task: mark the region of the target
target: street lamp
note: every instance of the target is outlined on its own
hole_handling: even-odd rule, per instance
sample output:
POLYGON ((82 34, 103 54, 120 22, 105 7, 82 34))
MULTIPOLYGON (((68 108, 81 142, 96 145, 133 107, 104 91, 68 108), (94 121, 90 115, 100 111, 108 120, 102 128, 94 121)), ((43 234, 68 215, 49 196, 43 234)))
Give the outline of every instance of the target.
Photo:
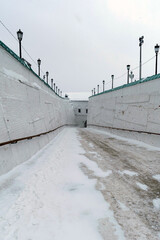
POLYGON ((54 84, 54 93, 55 91, 55 82, 54 84))
POLYGON ((19 55, 21 59, 22 57, 21 44, 22 39, 23 37, 23 33, 19 28, 19 31, 17 31, 17 35, 19 42, 19 55))
POLYGON ((113 88, 114 75, 111 75, 112 81, 112 90, 113 88))
POLYGON ((48 85, 48 78, 49 72, 47 70, 46 75, 46 79, 48 85))
POLYGON ((58 87, 56 85, 56 94, 57 92, 58 87))
POLYGON ((141 79, 142 65, 142 45, 144 42, 144 36, 140 37, 139 39, 140 53, 140 59, 139 72, 139 81, 141 79))
POLYGON ((97 85, 97 94, 99 94, 99 85, 97 85))
POLYGON ((155 70, 155 75, 157 75, 157 71, 158 57, 159 47, 160 47, 157 43, 154 48, 155 50, 156 57, 155 70))
POLYGON ((103 80, 103 93, 105 90, 105 80, 103 80))
POLYGON ((94 96, 95 94, 95 87, 94 89, 94 96))
POLYGON ((38 66, 38 75, 40 78, 40 68, 41 60, 39 59, 37 60, 38 66))
POLYGON ((129 75, 130 65, 127 65, 127 72, 128 70, 127 75, 127 84, 129 84, 129 75))
POLYGON ((53 79, 51 79, 51 87, 53 90, 53 79))
POLYGON ((131 80, 131 83, 134 77, 134 75, 132 71, 131 72, 129 75, 129 76, 131 80))

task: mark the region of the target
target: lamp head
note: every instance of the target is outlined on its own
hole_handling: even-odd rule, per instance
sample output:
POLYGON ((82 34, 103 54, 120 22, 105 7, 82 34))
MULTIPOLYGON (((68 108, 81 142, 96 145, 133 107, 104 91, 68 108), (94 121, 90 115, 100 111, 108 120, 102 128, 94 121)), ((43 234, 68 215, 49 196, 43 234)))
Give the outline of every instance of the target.
POLYGON ((19 41, 21 41, 23 37, 23 33, 19 28, 19 31, 17 31, 17 36, 19 41))
POLYGON ((130 68, 130 65, 127 65, 127 70, 131 69, 130 68))
POLYGON ((37 61, 38 65, 42 64, 41 63, 41 60, 39 58, 37 61))
POLYGON ((155 49, 155 53, 158 53, 159 51, 159 47, 160 47, 157 43, 154 48, 155 49))

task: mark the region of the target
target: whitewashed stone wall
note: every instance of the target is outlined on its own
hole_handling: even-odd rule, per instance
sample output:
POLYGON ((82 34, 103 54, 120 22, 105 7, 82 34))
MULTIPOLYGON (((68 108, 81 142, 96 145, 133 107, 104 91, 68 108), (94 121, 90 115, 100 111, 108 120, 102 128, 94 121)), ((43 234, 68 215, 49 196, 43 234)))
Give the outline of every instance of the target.
MULTIPOLYGON (((0 144, 6 142, 39 134, 54 130, 65 125, 70 125, 74 124, 74 113, 71 105, 68 100, 63 99, 58 96, 41 80, 30 70, 24 66, 0 45, 0 144)), ((14 144, 8 144, 0 147, 0 175, 11 169, 18 164, 28 159, 50 141, 56 133, 52 131, 51 133, 27 140, 21 141, 14 144)))
POLYGON ((104 127, 108 131, 128 137, 140 140, 153 145, 160 147, 160 76, 156 75, 154 80, 154 76, 143 81, 138 82, 133 85, 131 84, 122 88, 94 96, 89 98, 89 104, 88 125, 96 127, 104 127))

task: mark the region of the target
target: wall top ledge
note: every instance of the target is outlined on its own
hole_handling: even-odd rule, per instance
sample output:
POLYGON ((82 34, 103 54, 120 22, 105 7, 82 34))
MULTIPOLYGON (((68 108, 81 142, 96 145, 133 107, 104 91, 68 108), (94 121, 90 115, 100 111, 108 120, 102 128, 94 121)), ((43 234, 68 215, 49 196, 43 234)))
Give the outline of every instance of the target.
POLYGON ((96 97, 96 96, 111 92, 115 91, 128 87, 132 86, 146 82, 158 79, 159 77, 160 79, 160 72, 159 74, 150 76, 134 82, 127 84, 125 84, 115 88, 107 90, 98 94, 96 94, 92 96, 91 96, 88 98, 96 97))
POLYGON ((60 98, 64 99, 66 99, 60 96, 53 90, 49 84, 48 84, 42 79, 34 72, 29 64, 26 63, 28 62, 22 59, 14 52, 6 45, 0 40, 0 46, 5 50, 11 55, 18 61, 26 68, 30 71, 40 80, 49 88, 60 98))

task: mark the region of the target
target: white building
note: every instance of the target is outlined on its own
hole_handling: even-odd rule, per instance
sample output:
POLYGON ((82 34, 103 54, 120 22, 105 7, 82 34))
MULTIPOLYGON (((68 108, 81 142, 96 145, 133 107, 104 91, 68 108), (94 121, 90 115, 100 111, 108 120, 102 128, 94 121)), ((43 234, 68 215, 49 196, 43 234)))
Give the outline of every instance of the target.
POLYGON ((81 93, 77 92, 79 93, 68 93, 69 99, 70 99, 74 110, 75 116, 75 122, 77 126, 81 127, 85 127, 87 126, 87 122, 88 106, 88 98, 90 94, 91 93, 81 93))

